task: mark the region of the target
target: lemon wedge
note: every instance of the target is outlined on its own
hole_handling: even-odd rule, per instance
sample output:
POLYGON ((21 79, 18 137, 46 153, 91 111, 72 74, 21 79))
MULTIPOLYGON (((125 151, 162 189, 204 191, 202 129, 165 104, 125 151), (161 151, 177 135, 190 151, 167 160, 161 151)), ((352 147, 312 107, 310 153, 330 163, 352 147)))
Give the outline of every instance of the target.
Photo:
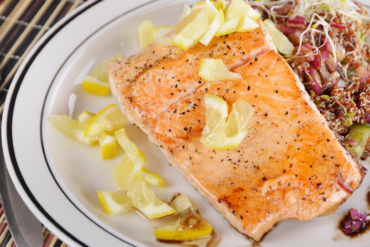
POLYGON ((289 40, 281 31, 277 29, 275 25, 271 20, 267 19, 263 22, 267 29, 275 45, 279 52, 286 55, 290 55, 293 53, 294 47, 294 46, 289 40))
POLYGON ((95 114, 87 111, 85 110, 81 112, 77 117, 78 121, 85 126, 87 126, 92 120, 95 116, 95 114))
POLYGON ((151 22, 147 20, 144 20, 139 27, 139 42, 140 48, 144 48, 153 43, 154 43, 154 35, 153 26, 151 22))
POLYGON ((262 16, 255 10, 256 9, 250 8, 247 14, 247 15, 255 21, 260 17, 262 16))
POLYGON ((202 9, 189 24, 188 24, 174 37, 173 44, 178 47, 185 51, 186 51, 196 43, 204 34, 209 28, 214 19, 218 13, 218 10, 210 2, 206 2, 204 7, 202 9))
POLYGON ((147 185, 151 186, 160 187, 165 187, 166 185, 164 181, 159 175, 144 168, 141 169, 141 170, 136 173, 136 177, 135 180, 141 179, 145 181, 147 185))
POLYGON ((174 225, 170 225, 159 228, 153 231, 158 239, 160 240, 171 241, 188 241, 195 240, 199 238, 204 237, 211 234, 213 230, 212 226, 204 219, 197 214, 193 213, 188 216, 184 218, 179 219, 174 225))
POLYGON ((151 219, 160 218, 175 213, 175 210, 167 204, 163 202, 155 196, 154 192, 146 187, 144 180, 138 179, 127 192, 128 197, 132 200, 133 205, 143 213, 147 218, 151 219))
POLYGON ((242 76, 238 73, 230 72, 226 66, 221 59, 202 59, 200 64, 199 71, 199 76, 205 81, 211 81, 230 80, 243 80, 242 76))
POLYGON ((84 137, 84 132, 86 127, 78 121, 76 120, 71 119, 69 116, 65 115, 49 115, 48 118, 48 122, 51 123, 54 128, 69 138, 81 143, 92 146, 96 143, 95 142, 94 138, 88 137, 84 137))
POLYGON ((119 188, 123 189, 131 187, 134 182, 136 177, 136 173, 141 170, 146 162, 145 157, 141 151, 128 137, 124 129, 122 129, 116 132, 116 139, 121 147, 126 153, 126 154, 122 161, 117 164, 114 170, 113 174, 113 178, 117 183, 119 188))
POLYGON ((95 116, 91 121, 86 128, 84 135, 85 137, 94 136, 97 140, 99 136, 97 136, 100 132, 105 131, 114 132, 124 127, 128 121, 126 116, 122 113, 121 109, 115 104, 111 104, 106 107, 95 115, 95 116))
POLYGON ((102 206, 104 210, 107 214, 112 215, 125 212, 129 210, 134 207, 133 206, 131 200, 127 195, 127 191, 126 190, 122 190, 117 192, 102 191, 98 191, 97 193, 99 201, 102 206))
POLYGON ((85 77, 82 82, 82 89, 86 92, 103 96, 108 96, 110 91, 110 88, 108 83, 99 80, 95 77, 93 77, 89 75, 85 77))
POLYGON ((248 13, 250 9, 250 6, 246 4, 243 0, 233 0, 231 4, 228 7, 225 14, 225 21, 223 25, 221 26, 216 34, 216 36, 221 36, 237 31, 242 16, 248 13))
POLYGON ((174 198, 170 203, 169 205, 176 210, 176 213, 174 215, 180 214, 181 213, 189 209, 192 211, 196 211, 197 209, 197 208, 196 204, 189 200, 189 198, 185 195, 187 194, 179 194, 174 197, 174 198))
POLYGON ((166 35, 171 31, 175 29, 175 27, 173 26, 164 25, 160 26, 154 27, 153 31, 154 33, 154 39, 159 38, 157 37, 162 37, 166 35))
POLYGON ((208 45, 211 41, 218 30, 222 25, 224 22, 224 14, 223 10, 219 10, 219 13, 217 14, 209 28, 199 41, 201 43, 206 46, 208 46, 208 45))
POLYGON ((189 15, 191 11, 191 7, 187 4, 185 4, 183 10, 183 11, 180 16, 179 19, 179 24, 185 17, 189 16, 189 15))
POLYGON ((252 19, 252 18, 247 15, 243 15, 241 18, 240 22, 237 28, 237 32, 249 32, 259 27, 258 23, 252 19))
POLYGON ((206 94, 205 98, 206 110, 206 124, 203 130, 201 141, 206 148, 220 150, 231 149, 239 146, 245 137, 248 131, 248 127, 253 119, 254 114, 254 110, 252 106, 244 100, 240 99, 232 105, 232 110, 226 123, 227 112, 228 113, 227 103, 221 98, 214 95, 206 94))
POLYGON ((116 138, 107 134, 104 131, 99 133, 99 140, 102 158, 104 160, 114 158, 116 155, 116 138))

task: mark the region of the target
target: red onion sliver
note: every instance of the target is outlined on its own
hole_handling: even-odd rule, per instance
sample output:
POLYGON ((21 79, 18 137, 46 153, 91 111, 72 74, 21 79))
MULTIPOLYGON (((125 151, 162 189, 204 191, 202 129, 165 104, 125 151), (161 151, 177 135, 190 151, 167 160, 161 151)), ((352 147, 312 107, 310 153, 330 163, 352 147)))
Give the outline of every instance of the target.
POLYGON ((314 62, 313 60, 310 64, 314 67, 313 68, 317 70, 320 68, 320 60, 318 55, 316 55, 318 54, 314 55, 314 62))
POLYGON ((305 27, 305 23, 303 23, 299 21, 292 20, 288 20, 287 25, 290 27, 304 28, 305 27))
POLYGON ((289 18, 289 20, 298 21, 302 23, 305 23, 305 18, 300 16, 295 16, 291 15, 289 18))
POLYGON ((327 41, 326 37, 323 42, 324 42, 324 43, 321 49, 322 52, 330 50, 331 48, 329 41, 327 41))
POLYGON ((342 24, 331 23, 330 26, 340 29, 344 29, 348 27, 347 26, 342 24))
POLYGON ((321 54, 322 61, 326 61, 324 60, 328 59, 329 55, 328 51, 325 51, 321 53, 321 54))
POLYGON ((337 181, 338 185, 345 191, 350 194, 354 193, 353 192, 353 191, 352 187, 348 185, 340 175, 339 174, 337 181))
POLYGON ((311 77, 314 83, 313 85, 310 85, 311 89, 317 94, 320 94, 322 92, 322 88, 320 84, 318 82, 314 74, 312 67, 310 67, 308 68, 309 74, 311 77))
POLYGON ((278 23, 277 28, 286 35, 288 35, 295 32, 295 29, 284 26, 284 25, 279 24, 278 23))
POLYGON ((360 230, 360 229, 364 222, 363 222, 360 220, 356 220, 350 219, 352 220, 345 220, 344 223, 344 228, 348 228, 353 230, 356 231, 360 230))
POLYGON ((349 228, 342 228, 342 230, 344 233, 349 235, 350 234, 354 232, 355 231, 349 228))
POLYGON ((350 211, 351 218, 354 220, 361 220, 362 222, 366 222, 367 214, 357 209, 351 208, 350 211))
POLYGON ((367 123, 370 123, 370 114, 367 113, 367 123))
POLYGON ((346 142, 352 146, 356 145, 359 143, 357 141, 346 139, 345 142, 346 142))

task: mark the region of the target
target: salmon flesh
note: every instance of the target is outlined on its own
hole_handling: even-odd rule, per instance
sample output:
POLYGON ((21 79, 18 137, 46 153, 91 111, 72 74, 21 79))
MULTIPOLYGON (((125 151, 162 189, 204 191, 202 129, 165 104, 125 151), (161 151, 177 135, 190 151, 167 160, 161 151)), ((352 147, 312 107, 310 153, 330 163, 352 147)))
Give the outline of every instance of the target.
POLYGON ((277 222, 287 219, 307 221, 343 203, 351 195, 343 187, 343 183, 355 190, 361 183, 366 171, 346 149, 337 138, 317 109, 298 78, 281 56, 277 53, 263 25, 259 20, 260 27, 249 33, 234 33, 220 37, 215 37, 208 47, 198 44, 186 52, 174 47, 161 47, 153 44, 134 55, 116 62, 108 68, 112 92, 131 121, 154 138, 170 162, 219 212, 238 232, 258 242, 277 222), (247 135, 239 147, 229 150, 207 150, 200 141, 205 123, 205 93, 216 95, 224 99, 230 107, 239 99, 247 101, 254 107, 255 113, 247 135), (204 58, 222 59, 229 69, 242 75, 243 81, 233 81, 203 82, 198 74, 200 60, 204 58))

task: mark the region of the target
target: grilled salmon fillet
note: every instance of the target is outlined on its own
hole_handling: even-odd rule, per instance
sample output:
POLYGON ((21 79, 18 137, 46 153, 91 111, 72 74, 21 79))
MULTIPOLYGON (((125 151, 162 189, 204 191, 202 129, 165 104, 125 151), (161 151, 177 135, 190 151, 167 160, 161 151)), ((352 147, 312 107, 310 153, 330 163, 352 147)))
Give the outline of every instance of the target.
POLYGON ((345 183, 355 190, 361 183, 366 171, 337 139, 307 94, 302 84, 288 65, 272 47, 265 29, 261 27, 250 33, 237 33, 214 39, 209 47, 198 45, 185 53, 173 47, 164 48, 153 45, 131 57, 117 62, 108 68, 112 91, 131 121, 155 138, 163 152, 169 160, 180 172, 220 213, 238 232, 258 242, 277 222, 287 219, 309 220, 344 202, 350 194, 339 185, 345 183), (247 135, 239 147, 229 150, 207 150, 200 141, 205 123, 205 112, 204 97, 206 92, 224 98, 231 108, 232 104, 242 98, 255 108, 255 116, 251 124, 247 135), (209 57, 223 59, 229 68, 242 75, 243 81, 226 81, 204 83, 198 76, 198 71, 200 59, 209 57))
POLYGON ((193 92, 204 84, 202 80, 198 75, 199 66, 201 59, 205 58, 222 59, 229 69, 232 70, 275 48, 261 20, 257 20, 260 26, 253 31, 248 33, 234 33, 220 37, 215 37, 207 47, 199 43, 186 52, 176 47, 164 47, 153 44, 134 55, 111 65, 108 69, 110 76, 110 81, 112 92, 123 107, 125 114, 129 117, 130 121, 136 123, 145 133, 149 134, 148 124, 154 119, 167 110, 172 105, 193 92))
POLYGON ((329 209, 344 202, 350 195, 336 182, 340 179, 355 189, 360 185, 365 172, 362 167, 336 138, 291 69, 274 50, 257 58, 252 62, 235 70, 242 75, 244 81, 215 82, 209 83, 173 106, 152 123, 150 131, 173 166, 179 169, 182 174, 225 218, 237 231, 257 241, 279 221, 287 219, 306 221, 318 216, 329 209), (205 93, 216 95, 225 99, 230 108, 239 98, 248 102, 255 108, 255 115, 246 137, 239 147, 229 150, 207 150, 200 141, 205 123, 205 112, 204 97, 205 93))

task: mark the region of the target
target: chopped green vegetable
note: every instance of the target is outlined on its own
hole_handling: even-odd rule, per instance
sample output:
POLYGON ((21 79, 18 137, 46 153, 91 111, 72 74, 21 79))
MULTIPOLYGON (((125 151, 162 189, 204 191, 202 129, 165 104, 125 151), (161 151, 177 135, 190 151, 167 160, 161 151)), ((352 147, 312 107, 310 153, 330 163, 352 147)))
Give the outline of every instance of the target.
POLYGON ((352 112, 348 112, 347 114, 346 112, 346 116, 352 116, 356 115, 352 112))

